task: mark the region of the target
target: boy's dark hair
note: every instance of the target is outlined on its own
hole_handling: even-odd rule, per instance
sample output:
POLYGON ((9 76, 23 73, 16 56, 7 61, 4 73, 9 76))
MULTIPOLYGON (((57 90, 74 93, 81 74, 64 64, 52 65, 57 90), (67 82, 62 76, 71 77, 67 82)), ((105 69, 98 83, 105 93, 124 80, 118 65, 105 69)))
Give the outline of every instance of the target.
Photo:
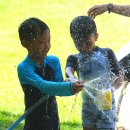
POLYGON ((74 18, 71 23, 70 26, 70 32, 71 36, 73 39, 76 46, 82 45, 84 44, 88 44, 89 42, 89 38, 91 34, 96 34, 97 32, 97 30, 96 25, 94 21, 91 17, 87 16, 79 16, 75 18, 74 18))
POLYGON ((31 42, 31 40, 34 40, 44 32, 48 29, 49 31, 49 28, 44 22, 37 18, 31 18, 27 19, 23 22, 21 23, 18 29, 19 34, 19 38, 20 38, 22 44, 24 44, 23 41, 25 40, 29 42, 31 42))

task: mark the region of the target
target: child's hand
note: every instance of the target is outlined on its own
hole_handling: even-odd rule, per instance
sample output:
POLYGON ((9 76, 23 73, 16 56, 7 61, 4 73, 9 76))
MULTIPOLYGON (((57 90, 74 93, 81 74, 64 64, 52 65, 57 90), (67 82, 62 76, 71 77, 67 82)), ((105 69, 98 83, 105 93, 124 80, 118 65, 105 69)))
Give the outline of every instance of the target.
POLYGON ((84 84, 82 84, 79 82, 73 82, 72 85, 72 87, 74 94, 79 92, 79 91, 83 90, 84 86, 84 84))
POLYGON ((109 5, 105 4, 101 4, 103 5, 96 5, 89 9, 88 11, 88 15, 93 18, 97 17, 96 16, 101 14, 107 11, 107 6, 109 5))
POLYGON ((120 76, 116 78, 114 82, 114 86, 116 90, 117 89, 121 87, 123 83, 124 79, 122 78, 125 78, 120 76))

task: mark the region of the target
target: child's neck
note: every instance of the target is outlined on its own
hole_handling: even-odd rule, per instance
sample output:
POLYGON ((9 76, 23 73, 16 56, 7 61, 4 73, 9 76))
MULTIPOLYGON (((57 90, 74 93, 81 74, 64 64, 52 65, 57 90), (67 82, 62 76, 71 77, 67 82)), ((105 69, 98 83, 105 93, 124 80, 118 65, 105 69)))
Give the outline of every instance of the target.
POLYGON ((94 46, 91 50, 87 50, 83 52, 79 52, 87 55, 91 55, 93 53, 97 46, 94 46))
POLYGON ((43 58, 35 56, 29 54, 29 56, 31 59, 33 61, 37 64, 42 68, 43 68, 43 58))

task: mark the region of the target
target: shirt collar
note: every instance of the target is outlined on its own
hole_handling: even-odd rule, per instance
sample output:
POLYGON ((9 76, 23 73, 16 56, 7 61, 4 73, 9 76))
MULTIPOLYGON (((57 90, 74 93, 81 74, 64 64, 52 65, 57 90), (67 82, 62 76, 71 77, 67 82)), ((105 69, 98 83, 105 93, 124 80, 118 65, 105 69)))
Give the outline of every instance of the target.
POLYGON ((85 52, 81 52, 78 54, 86 55, 90 56, 90 55, 94 54, 92 53, 98 51, 98 48, 100 47, 97 46, 93 49, 92 50, 89 54, 83 53, 85 52))
MULTIPOLYGON (((25 58, 25 62, 26 61, 33 66, 40 68, 41 68, 40 65, 39 65, 35 62, 28 56, 25 58)), ((42 60, 44 61, 43 62, 44 66, 46 65, 46 58, 42 60)))

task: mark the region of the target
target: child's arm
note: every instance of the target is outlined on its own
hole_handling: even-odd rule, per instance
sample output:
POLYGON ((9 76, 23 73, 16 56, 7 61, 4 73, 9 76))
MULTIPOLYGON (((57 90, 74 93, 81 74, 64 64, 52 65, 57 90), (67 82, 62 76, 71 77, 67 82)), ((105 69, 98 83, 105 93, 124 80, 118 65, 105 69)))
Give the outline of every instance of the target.
POLYGON ((69 96, 74 94, 82 90, 83 89, 83 85, 76 82, 75 83, 67 82, 55 82, 43 80, 39 75, 37 75, 31 67, 28 67, 25 65, 20 64, 18 67, 18 75, 21 85, 30 85, 37 88, 38 89, 43 93, 45 94, 57 96, 69 96))
POLYGON ((76 82, 74 81, 79 81, 75 75, 74 74, 74 69, 71 67, 67 67, 65 71, 67 79, 65 80, 67 81, 76 82))
POLYGON ((118 62, 116 57, 114 53, 110 48, 107 53, 108 53, 108 59, 109 57, 111 71, 113 74, 113 84, 116 89, 117 89, 122 85, 124 78, 124 74, 123 70, 120 65, 119 62, 118 62))
POLYGON ((113 78, 114 82, 114 86, 116 90, 117 89, 121 87, 123 83, 124 79, 124 75, 122 70, 118 71, 120 72, 114 77, 116 78, 113 78))
POLYGON ((89 9, 88 11, 88 15, 93 18, 94 18, 98 15, 100 15, 107 11, 108 11, 118 14, 130 17, 130 5, 123 5, 109 4, 103 4, 99 5, 96 5, 89 9))
POLYGON ((119 62, 124 70, 124 76, 125 74, 124 80, 129 82, 130 80, 130 53, 128 54, 122 58, 119 62))
POLYGON ((74 74, 77 69, 77 65, 78 67, 77 63, 77 59, 76 55, 70 55, 67 59, 65 73, 67 78, 66 81, 73 81, 71 82, 75 81, 79 81, 75 75, 74 74))

